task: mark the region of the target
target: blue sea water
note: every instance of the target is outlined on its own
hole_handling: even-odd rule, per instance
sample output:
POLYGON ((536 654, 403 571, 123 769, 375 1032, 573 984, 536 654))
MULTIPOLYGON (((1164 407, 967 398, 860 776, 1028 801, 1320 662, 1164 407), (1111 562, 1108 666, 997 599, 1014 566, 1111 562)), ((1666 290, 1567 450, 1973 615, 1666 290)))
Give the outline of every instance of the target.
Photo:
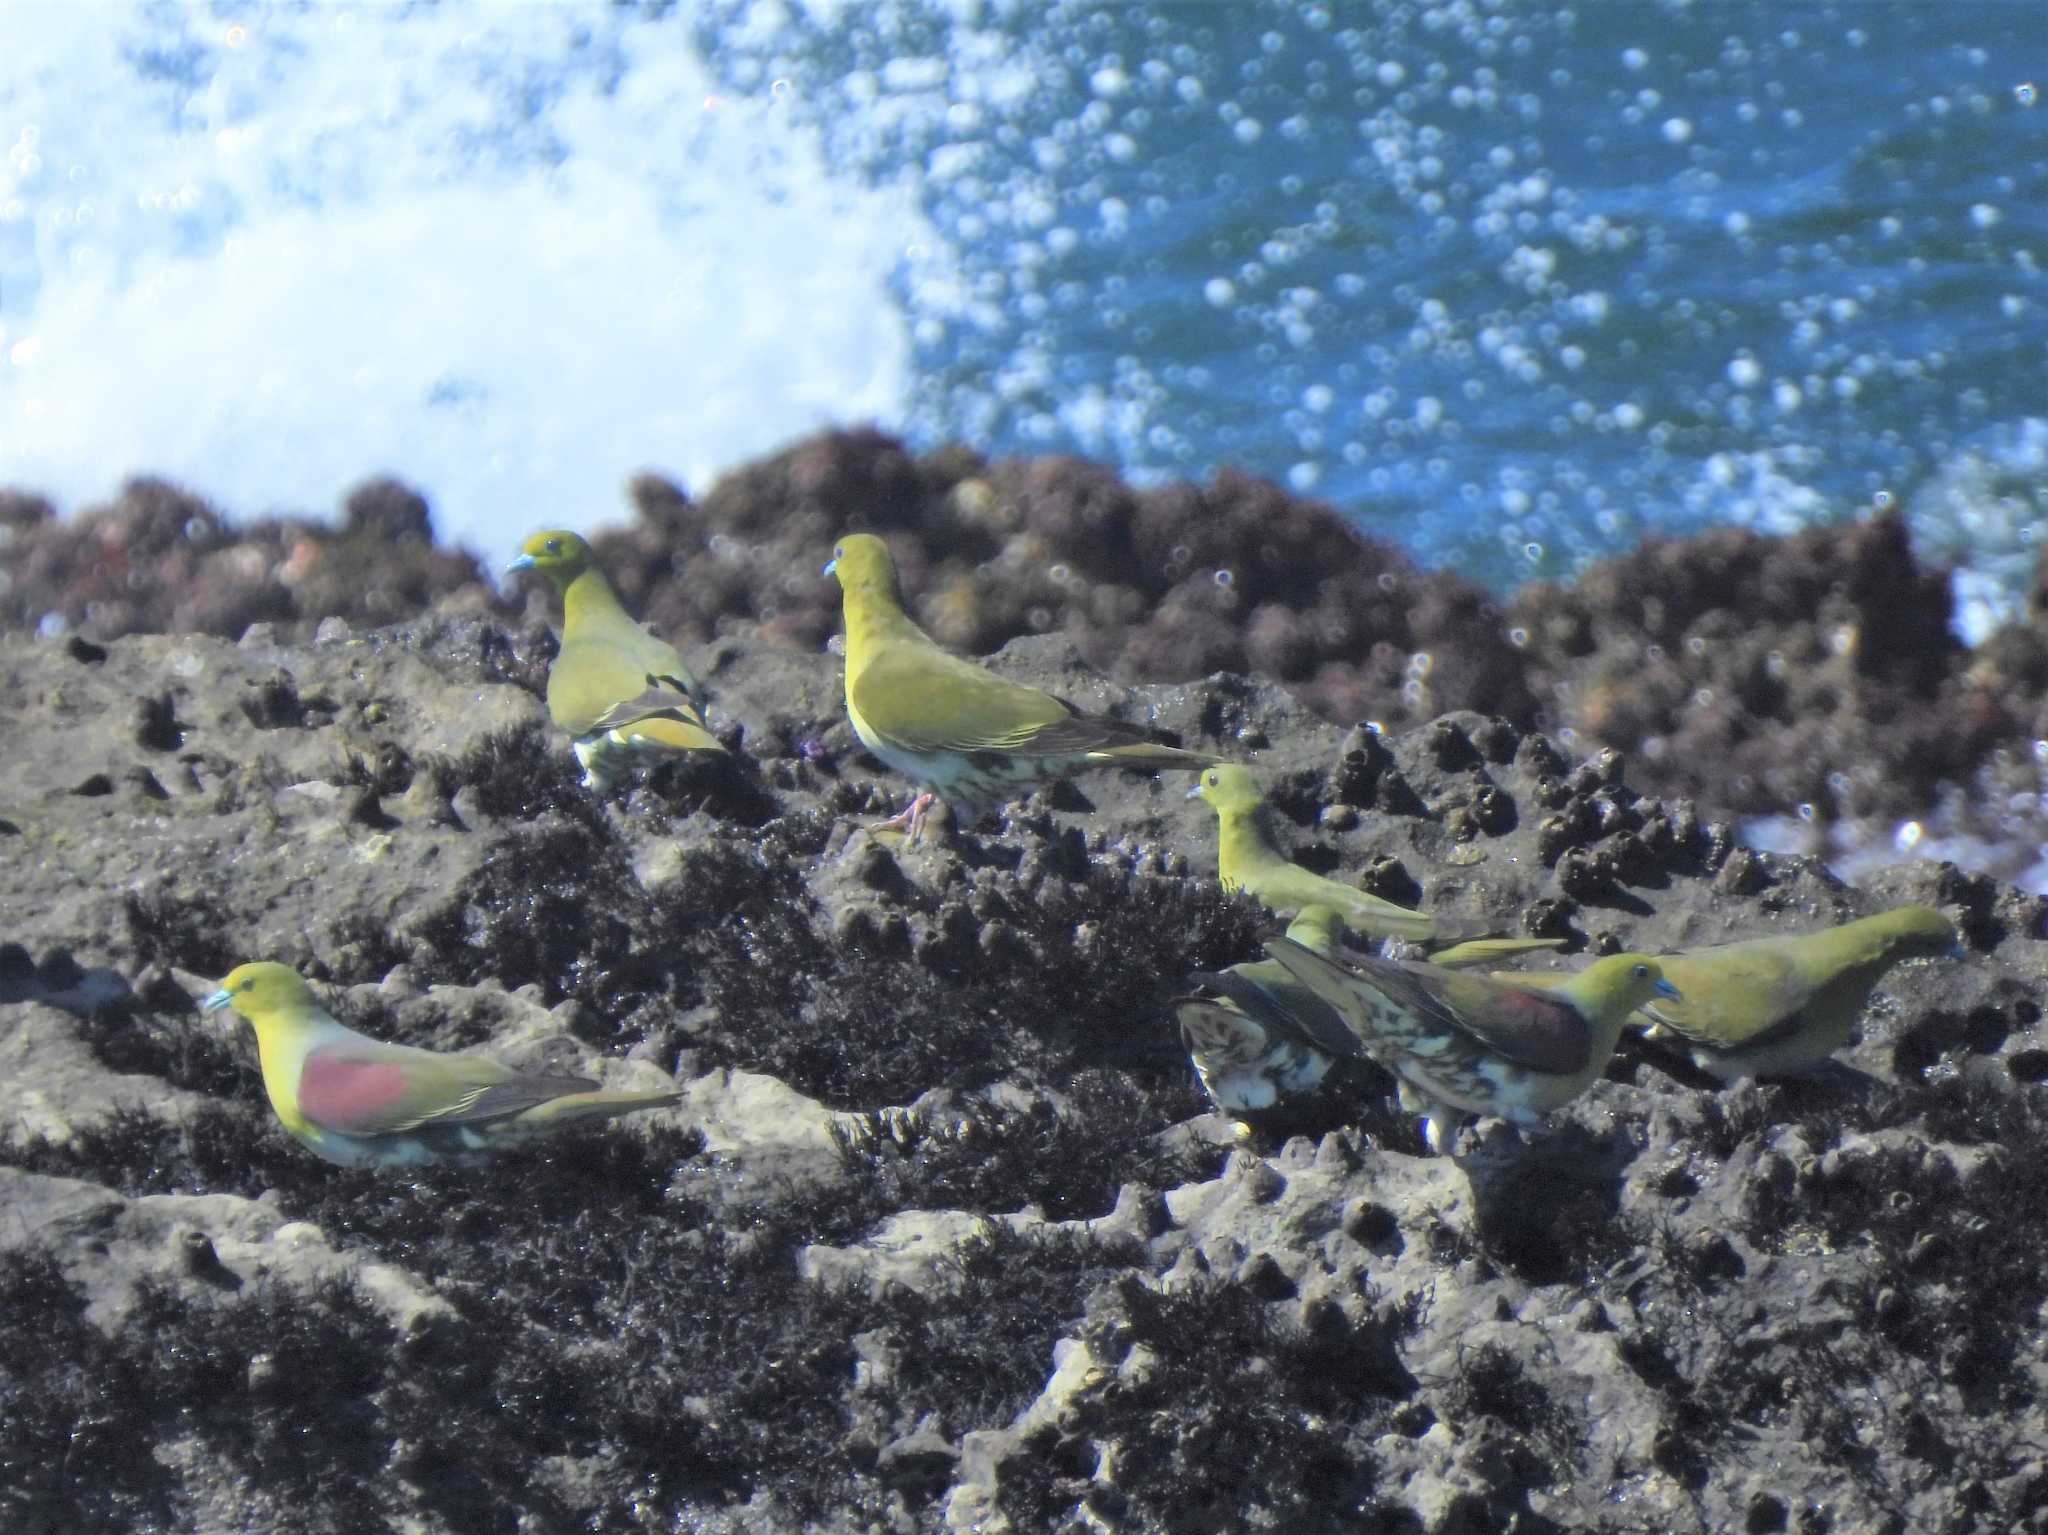
POLYGON ((616 521, 624 479, 652 466, 701 491, 719 471, 825 423, 880 422, 925 446, 956 437, 989 452, 1079 451, 1151 481, 1236 464, 1337 504, 1369 531, 1495 585, 1565 573, 1650 533, 1733 523, 1783 530, 1902 504, 1927 555, 1960 568, 1959 628, 1980 634, 2023 588, 2048 511, 2048 46, 2039 0, 1814 4, 1008 3, 1004 0, 710 0, 693 6, 172 4, 0 4, 0 480, 84 505, 139 471, 172 475, 237 514, 330 510, 349 483, 390 470, 427 491, 442 529, 496 560, 532 525, 616 521))

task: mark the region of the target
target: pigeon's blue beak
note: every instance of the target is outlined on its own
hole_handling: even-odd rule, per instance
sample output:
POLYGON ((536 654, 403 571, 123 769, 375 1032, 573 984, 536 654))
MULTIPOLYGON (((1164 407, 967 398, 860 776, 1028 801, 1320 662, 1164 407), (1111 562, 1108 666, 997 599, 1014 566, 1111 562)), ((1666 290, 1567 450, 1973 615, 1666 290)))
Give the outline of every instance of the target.
POLYGON ((1660 978, 1656 984, 1655 989, 1657 995, 1675 1001, 1682 1001, 1682 995, 1679 990, 1668 981, 1660 978))
POLYGON ((821 575, 829 576, 834 574, 836 570, 837 561, 836 557, 826 562, 821 571, 821 575))
POLYGON ((1190 787, 1185 796, 1188 799, 1195 799, 1200 797, 1201 791, 1201 785, 1198 781, 1194 786, 1190 787))
POLYGON ((506 573, 515 573, 535 569, 537 564, 531 555, 521 554, 509 563, 506 569, 506 573))
POLYGON ((208 994, 200 1003, 201 1010, 207 1012, 217 1011, 232 1006, 232 996, 225 987, 208 994))

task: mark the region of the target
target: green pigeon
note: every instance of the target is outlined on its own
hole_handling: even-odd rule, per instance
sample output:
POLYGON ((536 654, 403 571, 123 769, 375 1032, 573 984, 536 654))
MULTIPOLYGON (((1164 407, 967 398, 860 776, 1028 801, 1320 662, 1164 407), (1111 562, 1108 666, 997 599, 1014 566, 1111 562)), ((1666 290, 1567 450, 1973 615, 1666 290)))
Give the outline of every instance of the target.
POLYGON ((1752 939, 1660 957, 1656 963, 1683 994, 1683 1000, 1659 999, 1642 1006, 1637 1015, 1649 1038, 1674 1037, 1701 1069, 1725 1082, 1756 1075, 1795 1075, 1813 1070, 1849 1042, 1876 985, 1893 965, 1910 958, 1961 955, 1956 927, 1935 908, 1905 906, 1804 936, 1752 939))
MULTIPOLYGON (((1235 1118, 1260 1113, 1318 1088, 1336 1061, 1358 1053, 1337 1012, 1272 959, 1244 962, 1218 974, 1196 973, 1190 980, 1222 994, 1220 998, 1187 997, 1175 1004, 1183 1042, 1205 1092, 1220 1111, 1235 1118)), ((1328 906, 1306 906, 1286 931, 1287 937, 1316 954, 1329 955, 1344 927, 1343 918, 1328 906)))
POLYGON ((1602 959, 1542 989, 1432 966, 1365 958, 1339 963, 1285 937, 1268 941, 1266 950, 1286 971, 1336 1010, 1357 1048, 1396 1076, 1403 1108, 1424 1115, 1426 1143, 1439 1154, 1464 1116, 1494 1114, 1527 1125, 1586 1091, 1600 1077, 1631 1011, 1657 997, 1676 999, 1679 993, 1647 955, 1619 954, 1602 959))
POLYGON ((646 632, 627 615, 584 538, 565 530, 549 530, 529 536, 507 571, 539 571, 562 598, 564 618, 560 647, 548 675, 547 700, 552 720, 571 736, 575 753, 584 770, 583 786, 601 794, 608 790, 624 760, 634 755, 725 751, 703 719, 704 689, 674 647, 646 632))
POLYGON ((674 1091, 606 1092, 585 1078, 522 1072, 482 1056, 446 1054, 380 1041, 348 1028, 330 1016, 298 973, 282 964, 258 962, 237 967, 201 1004, 205 1010, 233 1009, 255 1029, 264 1084, 274 1112, 287 1131, 322 1158, 341 1165, 395 1166, 465 1158, 590 1119, 605 1118, 673 1103, 681 1096, 674 1091))
MULTIPOLYGON (((1221 1112, 1240 1118, 1265 1111, 1320 1088, 1338 1060, 1369 1061, 1337 1012, 1271 958, 1243 963, 1216 974, 1198 972, 1189 979, 1221 994, 1218 998, 1188 997, 1175 1003, 1183 1041, 1205 1091, 1221 1112)), ((1286 936, 1316 954, 1332 957, 1347 925, 1334 908, 1310 904, 1287 926, 1286 936)), ((1475 940, 1429 956, 1432 966, 1464 966, 1485 963, 1534 947, 1553 947, 1555 940, 1475 940)), ((1378 1092, 1387 1085, 1377 1067, 1368 1066, 1378 1092)))
MULTIPOLYGON (((1338 911, 1352 932, 1376 938, 1396 937, 1423 942, 1465 935, 1473 924, 1405 908, 1343 883, 1313 873, 1285 857, 1274 837, 1266 798, 1253 771, 1239 764, 1223 763, 1206 768, 1188 796, 1206 801, 1218 816, 1218 874, 1226 890, 1246 890, 1277 916, 1286 916, 1318 903, 1338 911)), ((1497 958, 1523 948, 1548 946, 1550 940, 1495 940, 1509 947, 1492 950, 1489 957, 1497 958)))
POLYGON ((914 781, 921 791, 899 820, 916 836, 933 797, 945 802, 961 825, 972 825, 1001 804, 1036 785, 1093 766, 1199 770, 1221 760, 1213 755, 1160 745, 1141 726, 1079 712, 1053 695, 1003 678, 938 646, 902 610, 893 560, 879 537, 852 533, 839 542, 823 571, 836 576, 842 589, 845 624, 845 695, 849 719, 862 744, 886 765, 914 781))

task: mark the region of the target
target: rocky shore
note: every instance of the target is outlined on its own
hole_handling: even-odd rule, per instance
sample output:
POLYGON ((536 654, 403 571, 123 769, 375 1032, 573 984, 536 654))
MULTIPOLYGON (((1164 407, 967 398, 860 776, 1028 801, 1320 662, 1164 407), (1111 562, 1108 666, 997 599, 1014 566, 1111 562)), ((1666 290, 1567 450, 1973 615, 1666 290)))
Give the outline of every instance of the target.
MULTIPOLYGON (((837 630, 837 591, 816 576, 820 552, 842 528, 867 527, 890 536, 916 616, 944 643, 981 655, 1026 635, 1062 635, 1093 668, 1123 683, 1191 681, 1222 670, 1274 680, 1334 725, 1373 720, 1393 731, 1467 708, 1550 734, 1570 753, 1623 750, 1643 792, 1693 798, 1718 815, 1794 815, 1813 822, 1920 815, 1955 790, 1978 812, 1971 824, 1995 836, 2015 794, 2045 789, 2036 743, 2048 739, 2048 566, 2019 617, 1974 650, 1953 637, 1949 577, 1915 558, 1903 520, 1890 511, 1785 538, 1727 529, 1688 539, 1657 539, 1562 586, 1535 582, 1502 599, 1446 571, 1421 571, 1390 544, 1356 536, 1331 509, 1226 470, 1209 483, 1133 490, 1102 467, 1066 459, 985 461, 957 447, 920 458, 878 432, 821 434, 725 478, 697 502, 655 475, 633 481, 634 517, 596 542, 622 594, 653 628, 689 646, 724 636, 815 651, 837 630)), ((436 545, 426 502, 393 480, 369 480, 348 497, 336 524, 280 518, 235 525, 190 493, 145 479, 111 503, 61 520, 38 498, 0 491, 0 629, 111 639, 134 633, 196 633, 234 639, 261 622, 280 640, 309 639, 328 617, 370 627, 434 613, 486 615, 515 633, 540 624, 540 592, 507 598, 471 555, 436 545)))
POLYGON ((1326 511, 1244 479, 1136 492, 1089 465, 913 456, 878 435, 805 441, 693 501, 643 478, 632 525, 596 543, 625 600, 697 662, 732 761, 662 767, 604 803, 587 796, 538 696, 551 646, 538 594, 504 599, 465 554, 436 549, 425 505, 388 481, 352 496, 342 525, 240 525, 159 483, 62 523, 28 498, 0 500, 0 692, 10 722, 0 803, 0 1307, 0 1525, 11 1530, 823 1530, 1948 1531, 2048 1529, 2043 1156, 2043 900, 1924 859, 1847 888, 1816 862, 1743 848, 1734 816, 1911 814, 1947 783, 1994 788, 2033 773, 2048 647, 2033 621, 1966 652, 1948 636, 1948 591, 1887 517, 1780 541, 1733 533, 1662 545, 1505 602, 1349 533, 1326 511), (848 525, 888 534, 922 622, 1006 673, 1258 766, 1306 861, 1388 895, 1597 951, 1698 946, 1928 901, 1957 919, 1970 952, 1893 972, 1840 1079, 1708 1089, 1636 1046, 1540 1134, 1492 1127, 1440 1159, 1387 1103, 1328 1098, 1259 1140, 1206 1112, 1170 1019, 1186 973, 1251 957, 1271 923, 1213 882, 1213 817, 1176 780, 1095 774, 920 847, 884 847, 858 830, 903 799, 845 726, 823 554, 848 525), (367 1033, 588 1072, 617 1087, 679 1083, 681 1105, 494 1161, 410 1178, 334 1169, 295 1146, 269 1115, 245 1031, 192 1005, 235 962, 260 956, 300 967, 367 1033))

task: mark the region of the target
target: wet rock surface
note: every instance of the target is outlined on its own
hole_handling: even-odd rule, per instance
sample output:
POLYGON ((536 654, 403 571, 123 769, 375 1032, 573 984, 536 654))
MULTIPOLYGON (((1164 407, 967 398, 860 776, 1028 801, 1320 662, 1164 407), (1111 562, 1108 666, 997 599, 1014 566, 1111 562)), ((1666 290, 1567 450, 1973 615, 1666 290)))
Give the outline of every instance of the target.
MULTIPOLYGON (((997 670, 1255 764, 1300 860, 1390 895, 1602 953, 1803 930, 1914 900, 1954 916, 1970 953, 1892 971, 1840 1078, 1702 1091, 1632 1044, 1590 1094, 1529 1136, 1485 1125, 1439 1159, 1385 1102, 1335 1093, 1251 1138, 1206 1111, 1170 1019, 1186 973, 1249 959, 1273 923, 1214 884, 1214 819, 1177 778, 1094 774, 912 847, 862 831, 907 795, 851 739, 808 554, 786 606, 744 624, 685 613, 673 580, 621 584, 695 641, 730 762, 667 764, 594 801, 537 696, 549 645, 530 608, 305 631, 310 613, 232 640, 190 633, 0 638, 7 737, 0 950, 0 1525, 8 1529, 837 1530, 1999 1530, 2048 1528, 2038 1162, 2048 1150, 2042 901, 1947 865, 1910 862, 1852 890, 1813 861, 1749 851, 1715 813, 1648 789, 1637 764, 1477 711, 1442 711, 1381 733, 1327 723, 1288 689, 1230 673, 1159 684, 1105 679, 1065 620, 999 650, 997 670), (679 1105, 469 1167, 402 1177, 332 1168, 294 1145, 269 1115, 246 1030, 194 1004, 234 962, 279 959, 326 983, 338 1014, 381 1037, 683 1088, 679 1105)), ((756 471, 789 496, 901 506, 949 471, 854 439, 824 439, 756 471)), ((1081 516, 1060 538, 1119 538, 1081 516)))
MULTIPOLYGON (((817 569, 839 531, 870 527, 891 539, 912 611, 944 644, 983 654, 1023 636, 1063 637, 1090 666, 1125 683, 1188 681, 1221 671, 1273 678, 1327 721, 1401 729, 1465 709, 1552 734, 1575 756, 1619 748, 1640 791, 1695 799, 1716 816, 1783 815, 1810 826, 1925 815, 1948 795, 1950 829, 2013 842, 2039 841, 2048 720, 2048 635, 2039 601, 1973 652, 1951 636, 1949 577, 1915 559, 1901 518, 1886 512, 1783 538, 1732 529, 1649 543, 1562 586, 1535 582, 1503 600, 1447 571, 1421 571, 1390 544, 1355 534, 1332 509, 1225 470, 1208 483, 1134 489, 1100 466, 1060 459, 986 461, 959 447, 919 457, 880 432, 823 433, 724 478, 697 501, 655 475, 632 481, 633 519, 593 541, 629 608, 692 651, 722 637, 813 652, 836 629, 837 592, 817 569)), ((429 508, 401 483, 372 480, 349 495, 336 525, 284 518, 230 526, 216 509, 162 481, 137 480, 112 504, 60 520, 35 496, 0 493, 0 626, 98 644, 134 632, 204 632, 234 641, 253 623, 279 640, 310 639, 327 620, 372 627, 421 615, 488 615, 521 636, 536 634, 545 606, 538 584, 501 597, 471 556, 434 545, 429 508)))

